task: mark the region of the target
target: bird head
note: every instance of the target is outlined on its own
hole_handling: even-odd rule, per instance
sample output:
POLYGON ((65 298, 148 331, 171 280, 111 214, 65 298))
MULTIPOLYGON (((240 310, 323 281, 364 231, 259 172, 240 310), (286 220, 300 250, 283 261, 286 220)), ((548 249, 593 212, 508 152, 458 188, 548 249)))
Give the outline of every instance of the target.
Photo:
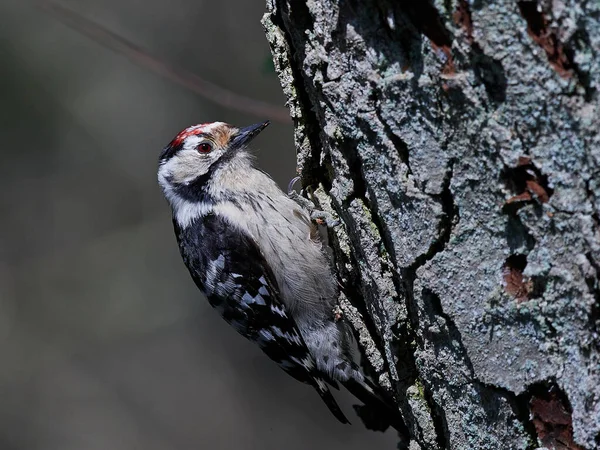
POLYGON ((160 157, 158 174, 159 182, 166 194, 173 193, 192 195, 208 182, 215 171, 233 162, 236 158, 249 160, 248 154, 245 150, 250 141, 262 131, 270 123, 266 121, 243 128, 239 128, 222 122, 205 123, 189 127, 177 134, 174 138, 163 150, 160 157))

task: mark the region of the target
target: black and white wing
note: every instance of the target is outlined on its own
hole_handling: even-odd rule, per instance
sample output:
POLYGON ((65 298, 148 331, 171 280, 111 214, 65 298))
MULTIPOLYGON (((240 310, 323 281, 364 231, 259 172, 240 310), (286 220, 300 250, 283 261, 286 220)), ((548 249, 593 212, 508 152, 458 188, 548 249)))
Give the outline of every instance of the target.
POLYGON ((333 414, 343 423, 349 423, 331 393, 322 375, 317 372, 315 363, 293 319, 287 312, 280 298, 274 276, 264 257, 251 237, 235 230, 221 216, 209 214, 193 222, 187 228, 182 228, 174 221, 175 230, 183 259, 197 285, 206 295, 211 305, 243 336, 259 345, 262 350, 284 370, 298 380, 313 385, 333 414))

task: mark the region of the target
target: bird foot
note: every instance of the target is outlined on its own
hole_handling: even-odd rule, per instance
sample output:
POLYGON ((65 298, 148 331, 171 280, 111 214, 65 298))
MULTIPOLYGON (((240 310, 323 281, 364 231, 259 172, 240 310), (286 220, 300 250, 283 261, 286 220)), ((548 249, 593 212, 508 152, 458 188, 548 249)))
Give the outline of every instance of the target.
POLYGON ((336 218, 331 214, 327 212, 315 209, 314 208, 310 215, 312 220, 316 222, 316 223, 320 225, 324 225, 328 228, 334 228, 340 225, 341 221, 337 218, 336 218))
POLYGON ((334 322, 337 322, 343 318, 343 312, 340 306, 338 305, 336 305, 332 311, 333 312, 334 322))
POLYGON ((311 220, 320 225, 323 225, 329 228, 333 228, 339 226, 342 222, 340 220, 331 214, 325 211, 319 210, 316 208, 313 202, 301 195, 302 191, 299 194, 294 188, 295 183, 301 178, 299 177, 294 177, 290 182, 288 186, 288 196, 303 208, 309 212, 311 220))

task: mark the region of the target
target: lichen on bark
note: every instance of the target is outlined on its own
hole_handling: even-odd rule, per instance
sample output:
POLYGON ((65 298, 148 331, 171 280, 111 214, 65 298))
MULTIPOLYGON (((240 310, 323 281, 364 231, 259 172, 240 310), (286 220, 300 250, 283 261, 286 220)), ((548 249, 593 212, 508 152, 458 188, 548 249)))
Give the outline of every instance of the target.
POLYGON ((600 448, 600 94, 600 3, 588 1, 488 1, 444 0, 418 2, 315 0, 269 0, 263 22, 296 129, 296 144, 304 188, 318 192, 319 201, 337 212, 344 225, 332 235, 340 277, 360 294, 347 296, 369 360, 383 381, 392 383, 414 447, 429 448, 585 448, 600 448))

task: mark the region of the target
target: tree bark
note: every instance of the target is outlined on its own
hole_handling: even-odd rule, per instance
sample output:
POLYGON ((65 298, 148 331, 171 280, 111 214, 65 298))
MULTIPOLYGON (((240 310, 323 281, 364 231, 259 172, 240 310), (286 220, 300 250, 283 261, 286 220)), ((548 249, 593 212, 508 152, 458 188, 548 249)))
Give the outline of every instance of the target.
POLYGON ((410 449, 600 448, 600 94, 600 2, 571 0, 515 1, 268 0, 263 22, 296 129, 295 134, 302 184, 324 210, 333 210, 344 223, 330 232, 343 293, 340 303, 346 320, 351 321, 367 359, 383 386, 391 387, 410 433, 410 449))

